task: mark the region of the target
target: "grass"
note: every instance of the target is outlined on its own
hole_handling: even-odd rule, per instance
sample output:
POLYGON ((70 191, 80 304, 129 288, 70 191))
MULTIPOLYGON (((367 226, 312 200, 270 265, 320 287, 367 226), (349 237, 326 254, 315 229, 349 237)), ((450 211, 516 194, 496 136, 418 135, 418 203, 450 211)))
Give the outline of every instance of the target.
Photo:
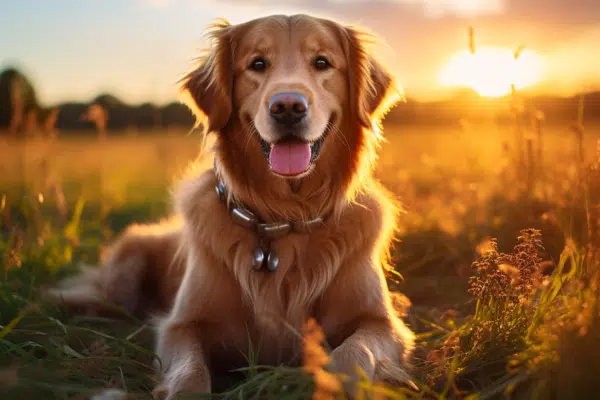
MULTIPOLYGON (((600 372, 600 293, 598 287, 600 255, 600 171, 594 145, 599 129, 533 127, 523 132, 527 145, 518 146, 507 127, 465 125, 443 131, 386 126, 387 141, 376 175, 402 199, 406 208, 393 257, 403 280, 390 279, 390 287, 406 294, 413 304, 405 319, 418 334, 413 387, 396 387, 364 381, 360 386, 374 398, 422 399, 477 398, 597 398, 596 378, 600 372), (516 148, 532 149, 516 155, 516 148)), ((175 135, 103 140, 61 139, 57 141, 0 142, 0 261, 0 397, 4 399, 87 399, 105 388, 118 388, 130 398, 148 398, 154 383, 151 327, 128 315, 121 321, 72 315, 39 300, 39 289, 73 272, 78 262, 96 263, 104 245, 129 223, 155 220, 169 213, 169 184, 200 149, 197 136, 175 135)), ((327 374, 328 353, 321 353, 321 337, 315 332, 304 334, 314 359, 305 361, 305 368, 265 367, 250 363, 233 382, 222 382, 220 398, 269 398, 286 399, 327 398, 337 391, 337 378, 327 374)))

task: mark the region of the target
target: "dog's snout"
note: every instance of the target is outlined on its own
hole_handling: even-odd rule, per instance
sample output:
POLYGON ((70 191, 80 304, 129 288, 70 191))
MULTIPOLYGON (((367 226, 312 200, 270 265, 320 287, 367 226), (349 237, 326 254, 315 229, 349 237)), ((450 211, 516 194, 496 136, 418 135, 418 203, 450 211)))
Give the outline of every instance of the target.
POLYGON ((308 102, 306 97, 300 93, 296 92, 282 92, 273 95, 269 103, 269 111, 271 116, 276 122, 287 125, 293 125, 302 121, 308 115, 308 102))

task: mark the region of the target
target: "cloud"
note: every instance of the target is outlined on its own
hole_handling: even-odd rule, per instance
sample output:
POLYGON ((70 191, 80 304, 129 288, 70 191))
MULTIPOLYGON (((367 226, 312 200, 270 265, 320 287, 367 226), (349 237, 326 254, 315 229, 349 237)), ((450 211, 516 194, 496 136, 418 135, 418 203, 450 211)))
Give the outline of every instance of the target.
MULTIPOLYGON (((367 12, 376 8, 387 7, 393 7, 397 10, 404 8, 419 10, 422 16, 429 18, 437 18, 445 16, 472 16, 476 15, 501 13, 505 7, 505 0, 287 0, 286 5, 310 8, 332 10, 344 8, 357 9, 361 9, 367 12)), ((278 0, 229 0, 229 2, 236 3, 246 3, 267 6, 282 3, 278 0)))
MULTIPOLYGON (((600 23, 600 2, 595 0, 451 0, 288 0, 284 3, 292 7, 299 7, 306 10, 318 10, 337 13, 366 15, 383 10, 397 15, 408 14, 414 17, 430 19, 449 18, 471 18, 483 16, 502 16, 517 19, 527 19, 537 22, 542 22, 558 24, 581 23, 600 23)), ((260 6, 267 12, 274 6, 283 4, 280 0, 223 0, 211 2, 216 6, 224 4, 244 4, 260 6)), ((146 1, 169 1, 167 0, 142 0, 146 1)))
POLYGON ((390 0, 388 3, 400 5, 422 7, 425 17, 433 18, 437 18, 445 16, 472 16, 486 14, 496 14, 504 11, 504 0, 390 0))
POLYGON ((550 0, 507 0, 507 12, 512 16, 516 18, 528 18, 549 23, 569 24, 578 23, 589 23, 600 24, 600 2, 597 0, 550 0))
POLYGON ((265 14, 271 14, 276 9, 302 10, 306 12, 321 12, 351 16, 368 16, 384 11, 386 15, 392 15, 400 19, 407 18, 436 19, 469 19, 481 17, 501 17, 507 20, 529 20, 537 24, 544 23, 559 26, 574 23, 593 23, 600 24, 600 2, 596 0, 519 0, 288 0, 284 2, 280 0, 134 0, 137 4, 149 8, 188 7, 225 10, 239 6, 262 10, 265 14))
MULTIPOLYGON (((414 7, 421 8, 425 17, 432 18, 437 18, 449 15, 458 16, 471 16, 485 14, 494 14, 504 12, 504 0, 380 0, 376 2, 382 5, 390 5, 414 7)), ((356 4, 367 6, 374 3, 364 0, 329 0, 333 4, 341 5, 356 4)))

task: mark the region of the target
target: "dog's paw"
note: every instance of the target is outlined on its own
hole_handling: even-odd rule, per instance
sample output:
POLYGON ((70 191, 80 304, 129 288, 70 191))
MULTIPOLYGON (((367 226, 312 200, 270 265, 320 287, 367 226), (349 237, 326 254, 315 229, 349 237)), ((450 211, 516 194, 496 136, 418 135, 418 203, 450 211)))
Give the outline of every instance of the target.
POLYGON ((172 400, 178 398, 179 395, 194 395, 211 393, 211 385, 210 376, 197 371, 193 372, 183 372, 181 370, 175 373, 172 372, 164 377, 164 378, 156 387, 153 391, 153 400, 172 400))
POLYGON ((200 387, 194 388, 178 388, 173 386, 166 383, 161 383, 152 391, 153 400, 172 400, 176 399, 180 395, 194 395, 205 394, 210 393, 210 390, 204 390, 200 387))
POLYGON ((375 367, 375 361, 372 352, 364 346, 353 346, 349 344, 342 344, 331 353, 333 363, 335 372, 339 374, 342 378, 343 389, 347 398, 352 399, 359 397, 361 381, 368 380, 372 380, 375 367))
POLYGON ((169 397, 170 393, 169 389, 167 385, 159 385, 153 390, 152 395, 153 400, 166 400, 170 398, 173 396, 169 397))
POLYGON ((382 360, 377 362, 374 375, 374 381, 382 382, 388 385, 397 386, 407 386, 418 391, 418 388, 414 382, 411 375, 407 371, 407 370, 400 365, 389 360, 382 360))

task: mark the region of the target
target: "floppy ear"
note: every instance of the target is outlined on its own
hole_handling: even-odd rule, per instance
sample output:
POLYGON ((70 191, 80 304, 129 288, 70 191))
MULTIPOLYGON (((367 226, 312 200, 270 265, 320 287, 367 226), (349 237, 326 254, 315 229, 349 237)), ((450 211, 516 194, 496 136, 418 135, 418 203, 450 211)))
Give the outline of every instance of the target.
POLYGON ((364 38, 365 34, 353 28, 346 28, 349 45, 348 51, 350 96, 351 104, 361 123, 366 127, 371 128, 373 124, 379 124, 385 115, 402 97, 402 92, 396 85, 394 79, 387 71, 366 49, 364 38))
POLYGON ((188 74, 183 80, 181 91, 184 96, 182 100, 195 115, 197 120, 197 125, 201 123, 205 126, 206 132, 219 131, 225 127, 230 118, 232 110, 233 71, 232 38, 232 26, 226 21, 221 21, 212 26, 213 30, 210 35, 214 42, 210 51, 197 68, 188 74))

